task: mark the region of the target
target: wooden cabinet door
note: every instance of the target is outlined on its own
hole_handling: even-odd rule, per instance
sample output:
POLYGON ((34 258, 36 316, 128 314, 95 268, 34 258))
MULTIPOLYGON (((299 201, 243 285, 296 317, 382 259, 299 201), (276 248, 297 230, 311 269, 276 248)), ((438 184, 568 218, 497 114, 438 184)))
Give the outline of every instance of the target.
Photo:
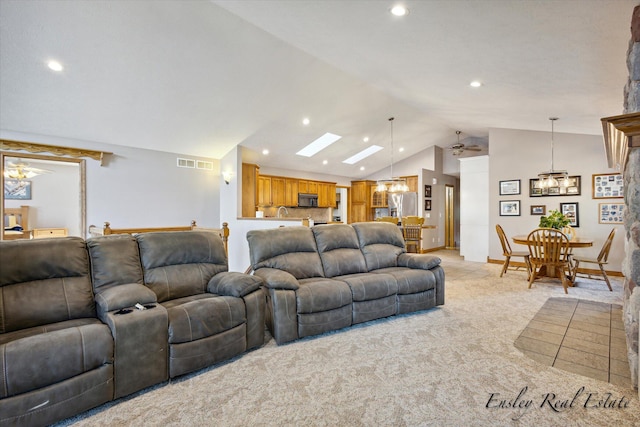
POLYGON ((284 206, 286 203, 285 178, 277 177, 271 177, 271 201, 273 206, 284 206))
POLYGON ((405 177, 407 185, 410 189, 407 191, 414 192, 418 192, 418 176, 409 176, 405 177))
POLYGON ((314 181, 308 181, 308 194, 318 194, 318 182, 314 181))
POLYGON ((299 193, 308 194, 308 181, 306 180, 298 180, 298 191, 299 193))
POLYGON ((371 208, 384 208, 388 207, 387 198, 387 191, 378 191, 376 187, 372 185, 371 190, 371 208))
POLYGON ((294 207, 298 205, 298 191, 299 183, 297 179, 293 179, 287 178, 285 181, 285 205, 287 206, 294 207))
POLYGON ((271 177, 265 176, 258 176, 257 194, 258 204, 260 206, 272 206, 271 191, 271 177))
POLYGON ((242 217, 255 217, 255 213, 258 202, 257 182, 259 173, 259 167, 254 164, 250 164, 242 163, 242 217))
POLYGON ((368 199, 367 188, 366 182, 360 181, 352 181, 352 188, 351 186, 352 194, 352 203, 367 203, 368 199))
POLYGON ((335 208, 337 207, 336 194, 336 184, 330 183, 329 183, 326 190, 327 194, 327 206, 330 207, 335 208))

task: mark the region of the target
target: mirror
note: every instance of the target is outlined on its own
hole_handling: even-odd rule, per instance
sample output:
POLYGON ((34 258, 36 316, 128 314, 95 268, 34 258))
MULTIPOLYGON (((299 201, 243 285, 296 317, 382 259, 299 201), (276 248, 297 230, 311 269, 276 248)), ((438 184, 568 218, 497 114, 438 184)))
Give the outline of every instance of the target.
POLYGON ((85 237, 86 221, 86 203, 85 160, 81 159, 9 152, 0 152, 0 166, 2 170, 1 176, 3 191, 0 195, 2 202, 0 206, 2 210, 3 226, 0 230, 0 239, 5 240, 25 239, 45 237, 56 237, 65 235, 85 237))

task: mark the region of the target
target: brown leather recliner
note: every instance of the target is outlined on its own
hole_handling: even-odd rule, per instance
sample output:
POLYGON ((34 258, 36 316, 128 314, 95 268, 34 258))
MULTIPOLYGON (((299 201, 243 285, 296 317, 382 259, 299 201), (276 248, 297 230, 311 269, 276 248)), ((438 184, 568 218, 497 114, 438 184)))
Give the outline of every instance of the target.
POLYGON ((64 238, 0 242, 0 385, 0 425, 46 425, 92 408, 113 399, 114 393, 113 369, 114 343, 109 327, 98 319, 94 302, 87 250, 83 239, 75 237, 64 238))

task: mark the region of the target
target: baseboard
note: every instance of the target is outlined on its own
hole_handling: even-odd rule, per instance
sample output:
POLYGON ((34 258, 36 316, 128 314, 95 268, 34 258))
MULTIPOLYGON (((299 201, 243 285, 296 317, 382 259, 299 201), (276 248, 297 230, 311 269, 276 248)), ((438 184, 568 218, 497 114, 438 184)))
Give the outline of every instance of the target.
MULTIPOLYGON (((600 270, 596 269, 578 268, 578 274, 583 274, 600 275, 600 270)), ((623 272, 605 270, 607 275, 615 277, 624 277, 623 272)), ((525 262, 515 261, 511 260, 509 265, 515 267, 521 267, 525 268, 526 266, 525 262)), ((504 260, 500 260, 487 258, 488 263, 504 265, 504 260)))
POLYGON ((441 246, 439 247, 424 249, 421 250, 421 253, 424 253, 433 252, 446 249, 446 247, 445 246, 441 246))

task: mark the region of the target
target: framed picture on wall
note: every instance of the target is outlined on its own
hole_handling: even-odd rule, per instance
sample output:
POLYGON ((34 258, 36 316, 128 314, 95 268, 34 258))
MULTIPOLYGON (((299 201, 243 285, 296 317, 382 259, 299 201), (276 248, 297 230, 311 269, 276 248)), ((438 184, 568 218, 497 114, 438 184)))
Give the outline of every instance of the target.
POLYGON ((623 224, 623 217, 624 203, 600 203, 598 207, 598 222, 601 224, 623 224))
POLYGON ((500 212, 500 216, 520 216, 520 200, 509 200, 505 201, 499 201, 500 212))
POLYGON ((546 215, 546 205, 532 205, 530 208, 530 214, 533 215, 546 215))
POLYGON ((577 202, 573 203, 560 203, 560 212, 566 217, 570 220, 569 225, 573 227, 579 227, 579 220, 578 203, 577 202))
POLYGON ((624 185, 622 174, 617 173, 615 174, 596 174, 592 175, 592 199, 609 198, 623 198, 624 196, 623 191, 624 185))
POLYGON ((431 200, 425 199, 425 203, 424 210, 427 211, 431 211, 431 200))
POLYGON ((519 178, 518 180, 511 180, 499 181, 499 195, 517 195, 521 193, 520 186, 520 182, 519 178))
POLYGON ((30 181, 11 179, 5 179, 4 184, 4 198, 8 200, 31 200, 31 196, 32 182, 30 181))
POLYGON ((425 185, 425 192, 424 197, 427 198, 431 198, 432 196, 432 186, 430 185, 425 185))

